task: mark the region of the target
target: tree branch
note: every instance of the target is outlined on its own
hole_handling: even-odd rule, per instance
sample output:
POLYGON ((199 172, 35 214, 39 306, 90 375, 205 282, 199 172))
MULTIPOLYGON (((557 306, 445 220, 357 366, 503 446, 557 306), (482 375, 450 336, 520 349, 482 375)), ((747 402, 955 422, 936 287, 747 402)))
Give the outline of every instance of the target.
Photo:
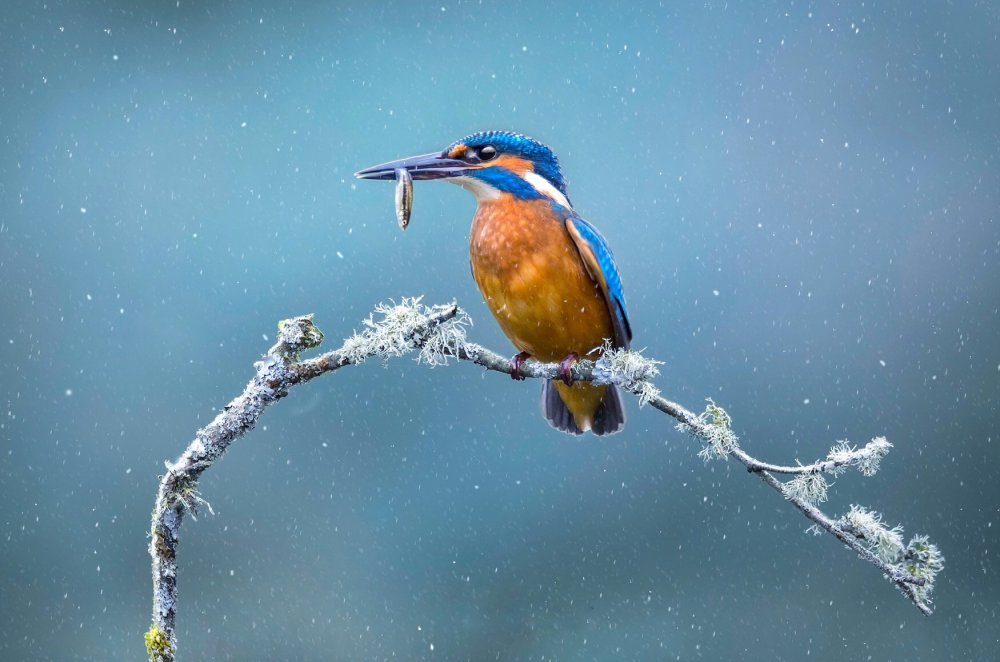
MULTIPOLYGON (((166 472, 161 478, 152 516, 149 550, 152 561, 153 589, 153 623, 145 636, 148 657, 154 662, 167 662, 174 659, 176 651, 177 568, 176 559, 179 532, 185 513, 195 515, 200 506, 210 507, 197 492, 197 482, 203 472, 223 455, 231 443, 253 429, 265 408, 287 395, 289 388, 350 364, 360 363, 371 356, 399 356, 413 349, 426 347, 430 338, 451 337, 440 328, 461 314, 457 305, 421 307, 412 299, 398 306, 380 306, 375 309, 384 316, 379 324, 367 319, 364 331, 347 339, 340 348, 304 361, 299 361, 299 352, 319 346, 324 336, 313 324, 311 314, 280 322, 277 342, 255 366, 256 373, 239 396, 226 405, 210 424, 199 431, 176 463, 166 463, 166 472)), ((454 326, 463 331, 461 318, 454 326)))
MULTIPOLYGON (((293 386, 348 365, 359 364, 372 357, 387 359, 417 351, 417 362, 442 366, 453 358, 472 362, 488 370, 511 374, 508 358, 465 339, 469 317, 455 304, 427 307, 417 298, 390 305, 380 304, 364 323, 364 329, 345 340, 341 347, 310 359, 300 360, 300 352, 320 346, 324 335, 313 325, 311 314, 280 322, 277 343, 254 365, 256 373, 241 394, 233 400, 193 439, 176 463, 166 463, 153 510, 149 545, 153 578, 153 619, 145 637, 148 656, 154 662, 173 661, 176 653, 177 567, 176 558, 179 530, 186 512, 194 517, 201 506, 212 509, 196 490, 200 475, 224 454, 231 443, 253 429, 265 408, 284 397, 293 386)), ((943 556, 925 536, 915 536, 904 547, 901 527, 887 528, 879 514, 856 505, 845 515, 833 520, 816 505, 826 500, 828 485, 823 475, 837 476, 852 467, 870 477, 893 445, 879 436, 860 449, 839 441, 825 459, 803 466, 785 466, 761 462, 740 447, 727 412, 710 400, 701 415, 663 397, 653 383, 660 362, 643 357, 639 352, 605 347, 599 361, 581 361, 572 367, 573 379, 600 384, 615 384, 637 396, 641 406, 648 404, 677 420, 677 427, 704 442, 699 454, 706 460, 733 457, 812 520, 814 533, 828 532, 884 573, 920 611, 931 614, 931 593, 936 575, 943 569, 943 556), (795 476, 786 482, 776 479, 775 473, 795 476)), ((521 368, 522 377, 552 379, 560 377, 560 365, 529 360, 521 368)))

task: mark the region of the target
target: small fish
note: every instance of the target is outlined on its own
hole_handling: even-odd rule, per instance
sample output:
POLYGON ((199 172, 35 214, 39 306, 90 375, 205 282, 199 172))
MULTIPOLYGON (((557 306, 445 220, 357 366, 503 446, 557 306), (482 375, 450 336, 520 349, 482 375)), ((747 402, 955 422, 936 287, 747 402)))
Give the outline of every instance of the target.
POLYGON ((395 206, 398 223, 400 228, 405 230, 408 226, 412 209, 413 197, 413 181, 411 176, 407 169, 403 168, 399 168, 394 171, 397 181, 395 193, 395 206))

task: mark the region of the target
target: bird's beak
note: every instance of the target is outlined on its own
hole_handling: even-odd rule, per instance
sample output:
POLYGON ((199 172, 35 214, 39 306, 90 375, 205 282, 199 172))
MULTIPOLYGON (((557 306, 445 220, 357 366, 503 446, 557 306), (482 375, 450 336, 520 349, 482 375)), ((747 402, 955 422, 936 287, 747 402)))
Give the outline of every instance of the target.
POLYGON ((442 179, 460 176, 473 166, 463 161, 449 158, 441 153, 430 153, 389 162, 367 168, 355 173, 356 177, 360 179, 383 180, 392 180, 396 178, 395 171, 399 169, 407 169, 414 180, 421 180, 442 179))

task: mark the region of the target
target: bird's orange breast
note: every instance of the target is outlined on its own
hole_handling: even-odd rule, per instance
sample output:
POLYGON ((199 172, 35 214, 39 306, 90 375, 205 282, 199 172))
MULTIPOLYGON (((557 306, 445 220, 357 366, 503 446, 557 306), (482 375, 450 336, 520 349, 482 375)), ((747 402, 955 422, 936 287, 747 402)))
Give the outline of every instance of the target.
POLYGON ((575 351, 582 359, 614 334, 611 317, 599 286, 588 274, 580 255, 561 218, 547 200, 518 200, 506 194, 496 199, 481 202, 474 218, 470 238, 470 253, 473 275, 487 303, 502 329, 516 347, 542 361, 558 361, 575 351))

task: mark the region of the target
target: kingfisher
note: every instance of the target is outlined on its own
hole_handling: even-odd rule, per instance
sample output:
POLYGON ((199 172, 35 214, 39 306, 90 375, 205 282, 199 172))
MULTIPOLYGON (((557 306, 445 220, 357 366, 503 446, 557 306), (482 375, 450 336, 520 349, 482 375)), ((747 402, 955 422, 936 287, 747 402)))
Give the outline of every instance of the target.
POLYGON ((511 377, 523 380, 522 367, 527 358, 560 363, 560 379, 544 381, 541 400, 543 415, 553 427, 566 433, 606 435, 621 431, 626 417, 617 387, 572 381, 571 368, 582 357, 597 359, 604 347, 629 348, 632 337, 621 279, 612 252, 602 234, 574 211, 558 160, 551 149, 535 139, 510 131, 485 131, 471 134, 450 144, 444 150, 380 164, 355 173, 359 179, 394 180, 399 169, 405 169, 414 180, 444 179, 473 193, 478 203, 469 233, 471 271, 481 293, 503 332, 520 352, 511 359, 511 377))

